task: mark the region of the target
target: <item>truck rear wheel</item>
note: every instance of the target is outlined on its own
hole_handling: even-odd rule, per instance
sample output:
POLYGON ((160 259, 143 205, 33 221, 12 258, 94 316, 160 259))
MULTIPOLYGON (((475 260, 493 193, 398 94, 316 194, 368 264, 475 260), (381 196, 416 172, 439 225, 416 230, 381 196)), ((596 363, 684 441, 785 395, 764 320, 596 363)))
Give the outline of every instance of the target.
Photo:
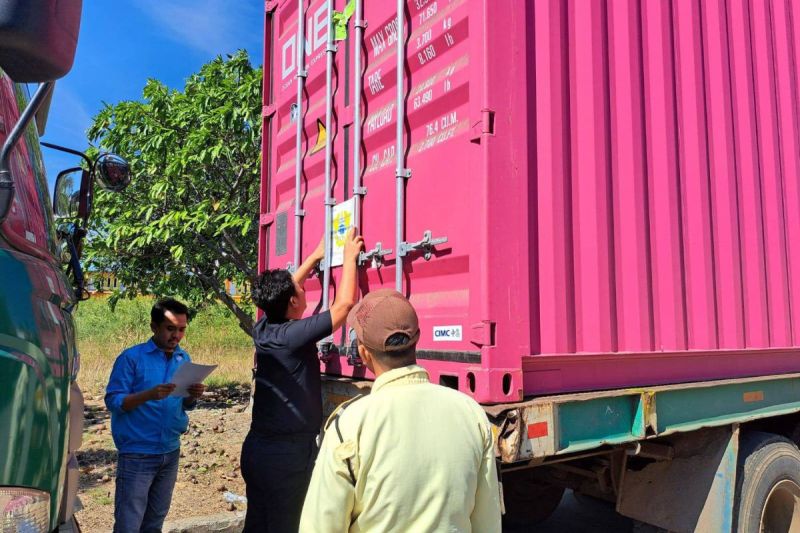
POLYGON ((564 494, 564 488, 538 482, 532 479, 531 470, 521 470, 503 474, 502 480, 503 484, 503 500, 505 511, 503 518, 503 523, 508 526, 525 526, 534 525, 547 519, 557 508, 564 494))
POLYGON ((736 531, 740 533, 784 533, 800 531, 800 451, 795 444, 783 437, 767 433, 755 432, 743 435, 740 443, 739 464, 737 471, 737 499, 734 507, 736 531))

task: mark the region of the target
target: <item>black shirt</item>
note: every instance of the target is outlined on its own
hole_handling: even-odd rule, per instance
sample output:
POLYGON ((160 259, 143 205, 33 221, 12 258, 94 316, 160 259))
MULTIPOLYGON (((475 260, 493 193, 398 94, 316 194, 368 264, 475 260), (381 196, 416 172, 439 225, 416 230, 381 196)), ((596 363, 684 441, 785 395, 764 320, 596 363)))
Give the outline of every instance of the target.
POLYGON ((316 343, 332 333, 331 312, 327 311, 299 320, 292 320, 279 323, 268 323, 265 316, 256 323, 253 334, 257 360, 256 380, 251 430, 266 436, 307 434, 315 435, 319 432, 322 422, 322 405, 320 371, 316 343))

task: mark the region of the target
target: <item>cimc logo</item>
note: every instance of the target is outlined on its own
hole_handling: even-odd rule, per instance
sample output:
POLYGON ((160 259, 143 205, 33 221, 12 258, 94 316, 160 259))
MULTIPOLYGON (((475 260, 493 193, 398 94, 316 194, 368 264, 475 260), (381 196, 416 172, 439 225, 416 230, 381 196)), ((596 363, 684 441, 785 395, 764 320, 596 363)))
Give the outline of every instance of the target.
MULTIPOLYGON (((328 36, 327 27, 327 5, 323 3, 308 19, 305 26, 306 37, 304 40, 306 57, 309 57, 326 44, 328 36)), ((296 29, 281 46, 281 64, 282 80, 286 78, 291 74, 296 73, 298 57, 297 43, 298 38, 296 29)))
POLYGON ((453 326, 435 326, 433 329, 433 341, 462 341, 462 328, 459 324, 453 326))

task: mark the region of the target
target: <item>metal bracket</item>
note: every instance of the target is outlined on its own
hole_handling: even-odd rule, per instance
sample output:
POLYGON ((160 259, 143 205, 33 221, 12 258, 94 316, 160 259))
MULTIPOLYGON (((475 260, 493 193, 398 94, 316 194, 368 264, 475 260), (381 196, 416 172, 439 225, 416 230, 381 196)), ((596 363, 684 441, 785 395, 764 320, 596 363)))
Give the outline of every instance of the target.
POLYGON ((361 196, 365 196, 367 193, 367 187, 354 187, 353 190, 353 194, 356 195, 361 196))
POLYGON ((419 241, 411 243, 401 242, 399 245, 398 255, 403 258, 413 251, 422 250, 425 261, 430 260, 435 246, 448 242, 448 237, 432 238, 432 230, 426 230, 423 235, 423 239, 419 241))
POLYGON ((333 44, 326 47, 326 52, 333 52, 335 53, 338 49, 337 45, 333 45, 333 44))
POLYGON ((299 70, 296 75, 296 78, 307 78, 308 76, 308 70, 306 69, 302 69, 304 70, 299 70))
POLYGON ((399 168, 401 169, 396 169, 395 176, 398 177, 402 177, 406 179, 410 179, 412 175, 412 173, 410 169, 406 168, 399 168))
POLYGON ((368 261, 371 261, 372 268, 380 268, 383 264, 383 257, 392 253, 393 249, 383 249, 381 242, 377 242, 374 248, 365 252, 360 252, 357 263, 361 266, 368 261))
POLYGON ((333 206, 337 205, 336 199, 331 197, 332 198, 327 198, 324 203, 324 205, 329 206, 333 206))
POLYGON ((364 366, 363 361, 358 354, 356 333, 353 329, 349 329, 349 342, 345 349, 346 357, 347 355, 347 363, 351 366, 356 367, 360 367, 364 366))
POLYGON ((361 19, 363 20, 356 20, 354 23, 354 27, 357 28, 365 29, 368 27, 368 23, 366 19, 361 19))
POLYGON ((259 222, 262 227, 271 225, 275 221, 275 217, 274 213, 262 213, 259 218, 259 222))
POLYGON ((332 337, 328 337, 318 344, 318 356, 321 362, 327 363, 334 359, 338 354, 338 350, 332 341, 332 337))
POLYGON ((294 215, 297 216, 301 217, 305 217, 306 213, 307 212, 303 209, 298 209, 297 211, 296 209, 294 215))

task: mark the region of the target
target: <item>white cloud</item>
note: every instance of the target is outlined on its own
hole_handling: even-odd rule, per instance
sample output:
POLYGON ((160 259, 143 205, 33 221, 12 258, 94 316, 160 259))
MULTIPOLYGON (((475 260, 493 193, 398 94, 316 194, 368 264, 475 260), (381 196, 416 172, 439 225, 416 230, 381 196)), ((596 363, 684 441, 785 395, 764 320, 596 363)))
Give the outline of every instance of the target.
POLYGON ((252 17, 263 18, 263 1, 255 0, 135 0, 135 4, 155 22, 171 38, 190 47, 214 56, 233 52, 240 48, 247 48, 252 57, 258 55, 262 34, 250 35, 242 28, 253 28, 252 17))

